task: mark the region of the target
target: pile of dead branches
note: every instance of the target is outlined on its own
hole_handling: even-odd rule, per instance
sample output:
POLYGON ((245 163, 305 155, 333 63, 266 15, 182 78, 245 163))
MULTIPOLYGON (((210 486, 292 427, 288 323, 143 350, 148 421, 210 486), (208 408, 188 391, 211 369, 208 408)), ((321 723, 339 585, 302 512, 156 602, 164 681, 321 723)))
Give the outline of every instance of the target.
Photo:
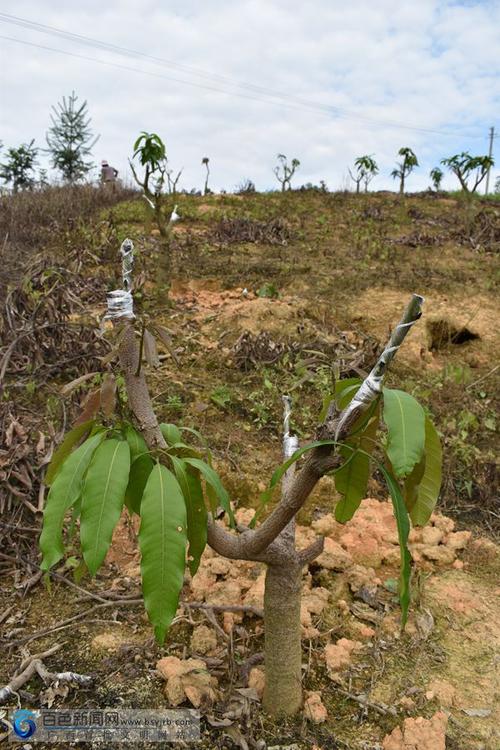
POLYGON ((237 243, 259 243, 277 245, 275 244, 286 245, 291 237, 291 230, 289 224, 284 220, 280 218, 272 219, 268 221, 260 221, 249 218, 237 218, 233 219, 222 219, 214 230, 214 240, 219 243, 224 245, 237 243))
POLYGON ((469 227, 467 232, 461 232, 458 238, 462 244, 467 244, 476 250, 482 250, 489 253, 498 253, 500 250, 500 210, 495 207, 487 207, 480 210, 474 217, 469 227))
POLYGON ((317 337, 311 337, 298 340, 292 339, 276 340, 266 331, 255 334, 245 330, 240 336, 231 349, 231 359, 239 369, 245 372, 260 366, 270 366, 286 359, 292 365, 300 364, 309 375, 328 363, 335 362, 342 377, 363 376, 379 352, 379 343, 369 336, 339 331, 328 340, 317 337))
POLYGON ((106 286, 100 277, 86 278, 81 275, 81 258, 70 258, 66 267, 39 257, 33 264, 20 284, 8 292, 3 308, 0 313, 0 390, 8 384, 16 388, 54 376, 63 371, 66 377, 74 377, 98 368, 98 357, 106 351, 105 345, 89 315, 89 310, 94 300, 102 300, 105 296, 106 286))
POLYGON ((444 234, 431 234, 418 231, 396 238, 388 238, 387 241, 392 245, 401 245, 413 248, 421 246, 435 246, 443 243, 448 239, 448 236, 444 234))

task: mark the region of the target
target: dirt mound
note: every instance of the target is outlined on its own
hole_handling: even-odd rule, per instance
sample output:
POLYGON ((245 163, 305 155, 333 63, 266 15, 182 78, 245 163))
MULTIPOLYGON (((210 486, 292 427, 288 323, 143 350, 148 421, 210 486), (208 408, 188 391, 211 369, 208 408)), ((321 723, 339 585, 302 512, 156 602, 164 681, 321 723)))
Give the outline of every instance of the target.
MULTIPOLYGON (((492 352, 500 350, 500 335, 497 324, 497 308, 492 298, 481 295, 473 295, 469 297, 454 295, 440 295, 436 292, 426 293, 425 288, 417 288, 425 297, 424 311, 428 325, 414 327, 398 354, 398 361, 422 367, 442 367, 438 352, 444 344, 450 347, 460 347, 463 356, 472 367, 491 362, 492 352), (438 331, 446 331, 452 335, 436 336, 438 331), (468 331, 468 335, 460 335, 463 331, 468 331), (435 345, 438 337, 440 345, 435 345)), ((387 333, 398 321, 404 308, 410 297, 408 293, 384 287, 375 287, 364 292, 351 306, 352 321, 359 321, 367 331, 382 339, 387 338, 387 333)))

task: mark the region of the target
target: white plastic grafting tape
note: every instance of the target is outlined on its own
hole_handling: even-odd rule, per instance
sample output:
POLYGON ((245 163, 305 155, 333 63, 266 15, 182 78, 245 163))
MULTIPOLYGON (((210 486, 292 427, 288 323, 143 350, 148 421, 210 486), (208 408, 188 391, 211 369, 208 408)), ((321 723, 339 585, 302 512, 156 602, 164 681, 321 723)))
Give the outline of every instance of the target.
POLYGON ((120 248, 120 253, 122 257, 122 269, 123 285, 125 290, 130 291, 132 284, 132 269, 134 258, 133 252, 134 248, 132 241, 130 239, 126 238, 123 242, 120 248))
POLYGON ((391 335, 388 343, 371 371, 364 381, 344 412, 337 426, 335 438, 337 440, 344 426, 355 410, 364 411, 382 391, 383 380, 388 366, 411 328, 421 317, 421 308, 425 298, 415 293, 402 321, 396 326, 391 335), (410 321, 403 319, 408 316, 408 311, 415 316, 410 321))
POLYGON ((107 295, 107 312, 104 318, 110 320, 116 320, 122 318, 134 319, 135 317, 133 310, 133 300, 131 292, 132 282, 132 269, 134 257, 133 254, 134 247, 132 241, 126 237, 120 248, 120 252, 122 259, 122 269, 123 289, 111 291, 107 295))
POLYGON ((177 205, 175 205, 170 217, 170 223, 173 223, 177 221, 181 218, 179 214, 177 212, 177 205))
POLYGON ((135 317, 133 310, 133 300, 131 292, 124 290, 115 290, 107 293, 107 312, 104 319, 115 320, 122 318, 134 319, 135 317))
POLYGON ((283 452, 285 459, 290 458, 298 448, 299 445, 297 436, 291 435, 290 436, 289 427, 291 412, 291 398, 288 396, 282 396, 282 399, 284 407, 284 415, 283 428, 284 432, 283 441, 283 452))

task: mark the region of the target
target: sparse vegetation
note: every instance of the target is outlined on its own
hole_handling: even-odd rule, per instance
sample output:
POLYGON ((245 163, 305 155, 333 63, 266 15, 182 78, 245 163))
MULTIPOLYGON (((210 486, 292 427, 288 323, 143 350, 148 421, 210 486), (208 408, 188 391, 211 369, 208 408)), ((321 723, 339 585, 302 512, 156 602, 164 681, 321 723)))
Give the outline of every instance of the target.
MULTIPOLYGON (((457 520, 461 542, 465 524, 483 534, 494 532, 496 376, 494 244, 498 225, 498 206, 475 195, 473 224, 469 225, 459 195, 410 195, 403 204, 389 194, 352 195, 311 190, 281 193, 213 196, 177 195, 184 225, 173 231, 179 256, 168 309, 160 286, 155 285, 157 233, 145 231, 150 210, 144 199, 130 192, 119 204, 97 190, 74 187, 21 192, 0 198, 18 234, 21 201, 38 234, 32 250, 50 247, 51 266, 29 271, 3 315, 8 334, 0 358, 4 365, 6 348, 33 325, 35 332, 16 344, 5 369, 0 417, 11 447, 2 444, 3 493, 11 487, 36 509, 46 460, 60 436, 64 413, 69 428, 83 408, 95 406, 95 391, 102 393, 104 378, 92 371, 103 369, 110 393, 113 339, 109 332, 100 340, 95 320, 102 317, 102 298, 116 272, 116 247, 127 234, 140 238, 136 260, 136 311, 153 333, 154 321, 169 329, 166 344, 157 340, 159 369, 150 340, 140 374, 147 375, 157 419, 200 430, 210 443, 213 465, 233 502, 237 524, 247 524, 264 488, 258 486, 278 464, 282 432, 281 393, 293 394, 292 431, 304 440, 314 432, 317 404, 341 383, 369 369, 415 282, 416 268, 426 282, 425 318, 415 326, 394 363, 389 388, 405 388, 433 418, 444 446, 443 485, 439 505, 457 520), (57 348, 37 322, 52 322, 51 301, 64 303, 57 348), (54 220, 46 231, 36 228, 46 210, 33 208, 46 192, 54 202, 54 220), (61 389, 85 365, 89 379, 62 396, 61 389), (96 332, 100 349, 78 361, 96 332), (286 228, 286 244, 265 239, 269 222, 270 239, 286 228), (69 261, 72 271, 52 287, 69 261), (89 211, 79 220, 78 208, 85 200, 89 211), (227 239, 218 241, 214 235, 223 225, 227 239), (267 285, 279 294, 257 294, 267 285), (84 278, 85 309, 79 306, 84 278), (32 487, 22 484, 27 471, 32 487), (332 275, 332 263, 344 270, 332 275)), ((136 600, 140 598, 138 563, 131 540, 134 522, 123 516, 115 529, 115 542, 96 578, 81 577, 79 535, 64 534, 65 556, 56 564, 50 593, 35 584, 22 600, 9 584, 36 576, 35 530, 37 516, 17 494, 9 494, 11 527, 0 526, 2 554, 22 557, 31 564, 5 562, 5 604, 26 602, 25 619, 5 626, 5 683, 21 662, 17 641, 34 636, 33 651, 51 648, 55 635, 40 633, 79 615, 64 631, 68 656, 52 657, 55 664, 96 676, 94 685, 84 690, 70 687, 72 706, 123 699, 126 705, 165 706, 162 680, 153 669, 166 657, 183 666, 187 654, 198 660, 198 679, 218 681, 216 703, 200 711, 232 723, 252 742, 262 738, 308 746, 329 742, 377 744, 408 716, 433 717, 440 702, 424 698, 433 680, 450 680, 467 706, 489 705, 491 680, 485 622, 492 611, 493 569, 487 550, 474 542, 458 553, 457 566, 417 555, 425 546, 419 528, 415 528, 414 596, 408 634, 397 633, 397 543, 387 541, 397 532, 383 513, 389 511, 381 473, 375 470, 355 518, 342 526, 333 515, 343 498, 331 477, 321 479, 295 523, 299 550, 311 543, 312 532, 326 535, 326 553, 305 568, 302 580, 305 718, 318 691, 328 718, 319 726, 301 717, 281 724, 270 720, 253 699, 251 717, 244 721, 226 718, 235 688, 254 686, 260 666, 251 661, 252 678, 240 671, 265 648, 258 591, 264 575, 260 564, 203 555, 196 576, 185 583, 179 611, 163 649, 153 644, 136 600), (96 612, 57 575, 69 580, 75 569, 80 587, 118 608, 119 625, 106 607, 96 612), (481 699, 462 673, 479 659, 482 665, 481 699), (207 656, 194 649, 201 625, 217 643, 207 656), (340 670, 331 671, 343 641, 359 644, 340 670), (102 658, 97 649, 103 634, 117 645, 102 658), (367 720, 359 721, 359 696, 368 696, 367 720), (230 601, 257 611, 219 612, 230 601), (482 619, 471 619, 467 596, 473 597, 482 619), (399 700, 411 696, 416 708, 407 709, 399 700), (212 608, 214 619, 207 619, 201 605, 212 608), (381 713, 371 706, 394 708, 395 713, 381 713), (349 566, 332 572, 331 563, 349 566)), ((452 561, 450 520, 438 515, 432 518, 428 536, 442 539, 427 551, 452 561)), ((222 730, 203 721, 203 747, 216 747, 222 730)), ((121 418, 131 413, 122 376, 115 381, 121 418)), ((490 727, 490 718, 464 717, 472 737, 490 727)), ((119 419, 103 416, 107 443, 120 437, 119 419)), ((268 512, 272 514, 278 498, 271 498, 268 512)), ((460 732, 450 721, 450 738, 460 732)), ((67 705, 67 700, 57 696, 55 706, 67 705)), ((28 689, 37 695, 36 676, 28 689)))

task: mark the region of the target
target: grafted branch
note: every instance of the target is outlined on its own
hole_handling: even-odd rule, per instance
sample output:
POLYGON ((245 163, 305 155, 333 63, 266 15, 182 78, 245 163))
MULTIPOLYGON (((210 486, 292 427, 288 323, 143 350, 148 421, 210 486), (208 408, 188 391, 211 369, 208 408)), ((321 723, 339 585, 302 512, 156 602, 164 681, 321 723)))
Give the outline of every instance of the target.
MULTIPOLYGON (((343 459, 335 454, 334 445, 323 445, 312 449, 300 470, 286 483, 281 500, 264 522, 254 530, 247 529, 237 534, 231 533, 218 524, 209 516, 208 525, 208 544, 218 553, 228 558, 252 560, 282 564, 286 560, 298 562, 298 554, 303 564, 321 552, 321 540, 299 554, 279 537, 283 531, 294 518, 314 489, 320 478, 340 465, 343 459)), ((333 405, 316 434, 317 439, 341 442, 358 419, 380 394, 386 370, 412 326, 421 316, 422 297, 414 295, 376 364, 349 405, 339 415, 333 405)), ((143 371, 138 372, 139 348, 132 322, 127 320, 125 332, 121 339, 119 350, 130 406, 140 430, 149 448, 166 447, 151 401, 143 371)))

